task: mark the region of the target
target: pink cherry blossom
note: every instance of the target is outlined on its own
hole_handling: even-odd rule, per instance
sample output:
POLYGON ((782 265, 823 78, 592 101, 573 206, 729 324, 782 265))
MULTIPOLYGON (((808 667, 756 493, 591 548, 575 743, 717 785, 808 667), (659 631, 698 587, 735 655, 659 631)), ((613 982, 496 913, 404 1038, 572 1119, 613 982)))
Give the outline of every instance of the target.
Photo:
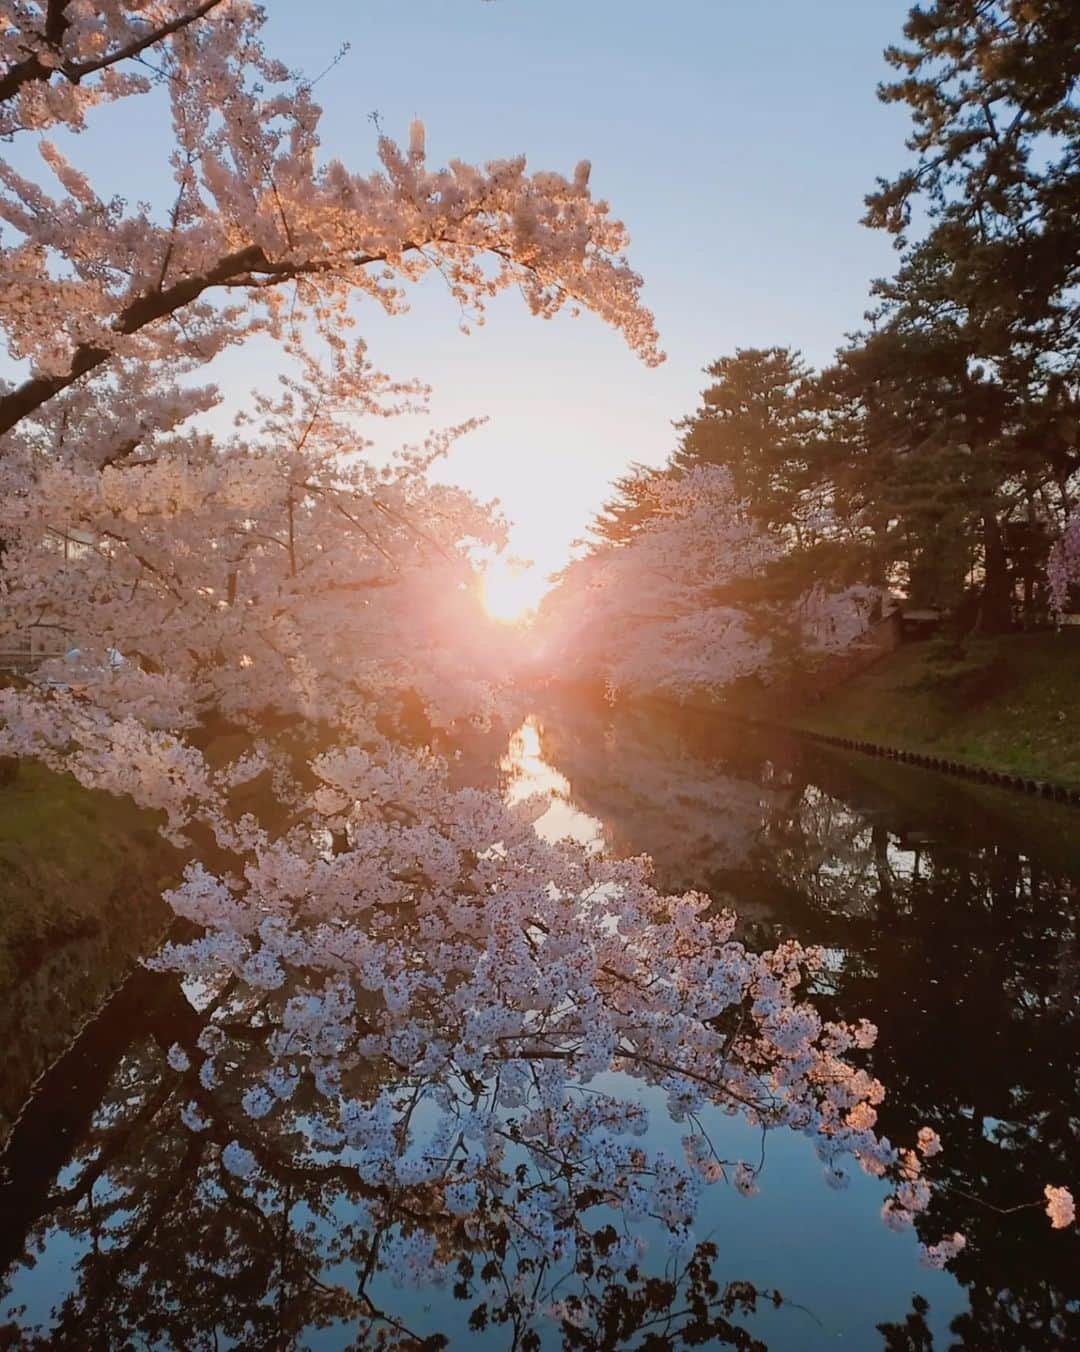
POLYGON ((1067 1228, 1075 1222, 1075 1205, 1073 1196, 1069 1189, 1062 1187, 1056 1187, 1048 1184, 1043 1191, 1046 1198, 1046 1213, 1050 1220, 1052 1228, 1057 1229, 1067 1228))

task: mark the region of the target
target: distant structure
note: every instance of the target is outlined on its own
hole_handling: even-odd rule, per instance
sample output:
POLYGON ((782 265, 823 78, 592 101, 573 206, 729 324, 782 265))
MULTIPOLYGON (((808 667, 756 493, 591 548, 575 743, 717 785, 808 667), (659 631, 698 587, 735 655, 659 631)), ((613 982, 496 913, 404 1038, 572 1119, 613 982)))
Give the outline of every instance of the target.
POLYGON ((938 632, 946 617, 946 612, 937 608, 908 608, 901 601, 895 612, 900 629, 900 635, 903 641, 908 641, 927 638, 938 632))

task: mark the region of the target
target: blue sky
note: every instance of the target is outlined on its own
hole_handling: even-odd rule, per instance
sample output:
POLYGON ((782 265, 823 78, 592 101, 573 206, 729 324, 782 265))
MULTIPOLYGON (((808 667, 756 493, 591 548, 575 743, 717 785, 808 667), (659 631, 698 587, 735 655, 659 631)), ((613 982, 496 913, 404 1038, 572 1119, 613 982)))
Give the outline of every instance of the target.
MULTIPOLYGON (((346 41, 352 49, 317 85, 325 150, 361 172, 375 165, 374 110, 388 133, 404 140, 413 116, 425 120, 429 159, 478 161, 525 153, 532 167, 570 171, 581 157, 593 161, 592 187, 631 228, 633 265, 643 274, 669 361, 648 371, 623 346, 618 336, 590 317, 537 322, 514 294, 499 298, 484 329, 468 338, 458 333, 458 314, 438 277, 420 287, 409 315, 391 320, 370 308, 363 330, 376 364, 396 375, 417 375, 435 386, 434 417, 439 425, 486 414, 489 424, 458 445, 440 473, 485 497, 497 496, 516 525, 514 547, 546 571, 560 566, 615 478, 632 459, 658 464, 673 446, 672 422, 695 406, 705 363, 741 345, 792 344, 818 364, 862 321, 870 280, 895 266, 890 240, 857 224, 865 192, 905 163, 906 115, 877 101, 874 87, 887 73, 881 50, 900 38, 907 0, 620 0, 268 0, 267 44, 275 55, 314 77, 346 41)), ((144 100, 136 123, 127 104, 101 111, 74 157, 103 190, 156 198, 164 185, 164 127, 144 100)), ((266 378, 265 355, 253 352, 228 359, 229 394, 240 403, 253 380, 266 378)))
POLYGON ((881 50, 899 38, 908 6, 903 0, 671 0, 666 4, 629 0, 412 0, 306 0, 305 4, 270 0, 269 45, 284 59, 314 75, 346 40, 350 53, 318 86, 326 150, 361 168, 373 158, 372 110, 391 134, 404 136, 414 115, 426 121, 429 158, 482 160, 525 152, 533 167, 569 170, 583 156, 593 161, 592 186, 631 228, 633 263, 645 278, 647 300, 656 314, 669 361, 656 372, 640 366, 613 333, 591 318, 534 321, 514 295, 502 298, 482 333, 459 336, 455 309, 436 284, 424 287, 409 316, 388 321, 374 314, 367 328, 374 358, 393 371, 417 374, 434 384, 439 421, 487 413, 489 425, 456 447, 445 473, 485 496, 498 496, 516 523, 515 546, 546 568, 558 565, 627 461, 661 462, 672 446, 671 422, 694 408, 705 363, 739 345, 789 343, 820 363, 862 319, 870 279, 894 267, 890 240, 857 224, 864 193, 905 161, 906 115, 875 100, 875 84, 888 73, 881 50))

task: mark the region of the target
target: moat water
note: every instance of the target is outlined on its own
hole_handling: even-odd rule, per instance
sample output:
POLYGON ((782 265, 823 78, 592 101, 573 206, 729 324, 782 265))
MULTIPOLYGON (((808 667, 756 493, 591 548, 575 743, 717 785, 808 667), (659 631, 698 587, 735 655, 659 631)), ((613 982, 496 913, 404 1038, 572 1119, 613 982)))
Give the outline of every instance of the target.
MULTIPOLYGON (((510 739, 496 774, 507 796, 550 791, 554 800, 537 829, 619 855, 650 854, 661 889, 706 891, 738 912, 740 938, 758 947, 788 936, 823 946, 830 958, 812 996, 828 1017, 872 1019, 880 1033, 867 1063, 888 1090, 878 1126, 899 1142, 929 1124, 945 1143, 934 1174, 945 1183, 918 1229, 926 1240, 962 1230, 968 1244, 945 1273, 920 1266, 917 1234, 890 1232, 878 1217, 885 1186, 861 1175, 839 1193, 826 1186, 810 1143, 795 1135, 770 1132, 758 1196, 743 1199, 728 1187, 707 1190, 696 1230, 716 1247, 715 1279, 781 1293, 781 1302, 733 1312, 736 1324, 771 1349, 1055 1349, 1080 1347, 1080 1240, 1075 1230, 1053 1232, 1037 1201, 1045 1183, 1080 1184, 1080 812, 781 736, 760 734, 718 717, 643 707, 615 709, 567 695, 540 701, 510 739)), ((165 1051, 201 1014, 178 982, 140 967, 133 950, 129 976, 36 1085, 0 1156, 0 1347, 348 1348, 356 1337, 349 1315, 350 1194, 346 1185, 287 1169, 250 1190, 221 1171, 218 1144, 185 1129, 165 1051)), ((412 1328, 459 1346, 511 1347, 507 1326, 468 1327, 469 1308, 448 1289, 386 1295, 412 1328)), ((635 1340, 613 1345, 600 1329, 584 1330, 578 1346, 684 1347, 659 1312, 635 1340)), ((723 1147, 734 1156, 758 1150, 757 1137, 735 1118, 723 1120, 723 1147)), ((651 1135, 678 1150, 678 1129, 658 1114, 651 1135)), ((36 1037, 34 1019, 21 1019, 19 1037, 36 1037)), ((541 1346, 565 1345, 552 1324, 541 1346)), ((0 1002, 25 1000, 25 991, 10 989, 0 1002)))

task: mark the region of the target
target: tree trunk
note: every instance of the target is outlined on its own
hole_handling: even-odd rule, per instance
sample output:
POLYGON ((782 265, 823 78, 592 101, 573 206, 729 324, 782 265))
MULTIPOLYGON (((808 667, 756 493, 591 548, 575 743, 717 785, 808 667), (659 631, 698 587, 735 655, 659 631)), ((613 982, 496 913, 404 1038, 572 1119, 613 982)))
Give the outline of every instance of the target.
POLYGON ((983 516, 984 540, 984 581, 978 628, 982 633, 995 634, 1007 632, 1012 626, 1011 586, 1007 558, 1000 525, 995 514, 988 512, 983 516))

